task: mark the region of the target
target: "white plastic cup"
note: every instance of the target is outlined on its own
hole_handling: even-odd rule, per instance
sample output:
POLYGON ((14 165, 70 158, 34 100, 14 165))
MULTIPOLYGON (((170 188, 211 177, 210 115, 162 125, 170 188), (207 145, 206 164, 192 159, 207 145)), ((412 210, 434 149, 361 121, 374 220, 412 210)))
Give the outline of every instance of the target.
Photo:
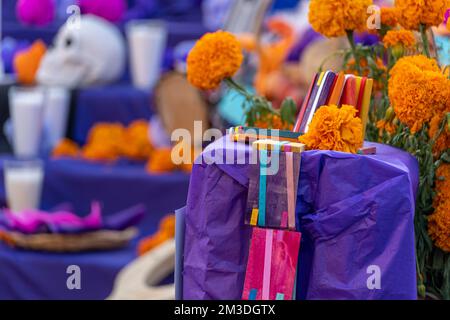
POLYGON ((153 88, 159 79, 161 74, 161 67, 166 46, 167 40, 167 31, 165 23, 159 20, 136 20, 128 23, 126 29, 129 46, 129 54, 132 80, 135 87, 147 90, 153 88))
POLYGON ((69 110, 70 94, 67 89, 60 87, 47 87, 45 94, 44 121, 46 136, 46 144, 51 149, 57 145, 60 140, 64 138, 66 132, 69 110))
POLYGON ((44 106, 45 94, 43 89, 39 87, 28 88, 18 87, 11 87, 9 93, 10 109, 10 113, 12 121, 13 130, 12 139, 14 154, 19 158, 36 158, 38 155, 40 150, 43 127, 44 106))
POLYGON ((38 160, 6 160, 4 163, 4 181, 8 206, 12 212, 17 213, 23 212, 25 210, 39 209, 44 173, 42 162, 38 160))

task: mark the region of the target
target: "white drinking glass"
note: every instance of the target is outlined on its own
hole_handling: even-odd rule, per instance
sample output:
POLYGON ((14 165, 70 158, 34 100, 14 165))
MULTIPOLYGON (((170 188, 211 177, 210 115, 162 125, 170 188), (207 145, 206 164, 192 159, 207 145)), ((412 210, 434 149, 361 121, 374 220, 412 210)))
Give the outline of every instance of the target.
POLYGON ((64 138, 66 132, 69 109, 70 93, 66 88, 60 87, 48 87, 45 91, 44 123, 45 127, 47 147, 53 149, 60 140, 64 138))
POLYGON ((152 89, 160 77, 162 63, 167 41, 167 30, 166 25, 163 21, 157 20, 135 20, 128 23, 126 27, 126 31, 129 45, 129 54, 133 84, 137 87, 143 89, 152 89))
POLYGON ((4 163, 4 181, 8 206, 12 212, 19 213, 28 209, 38 209, 40 204, 41 193, 44 175, 44 171, 42 162, 38 160, 6 160, 4 163))
POLYGON ((41 140, 43 128, 43 120, 45 93, 42 87, 11 87, 9 91, 10 111, 12 122, 13 131, 12 138, 14 153, 18 158, 34 158, 38 156, 41 144, 41 140))

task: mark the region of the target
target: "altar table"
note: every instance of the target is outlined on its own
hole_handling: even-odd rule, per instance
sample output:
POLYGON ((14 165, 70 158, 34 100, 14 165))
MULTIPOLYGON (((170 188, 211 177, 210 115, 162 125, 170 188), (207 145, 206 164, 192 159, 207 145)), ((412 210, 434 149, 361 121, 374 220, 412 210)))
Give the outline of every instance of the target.
MULTIPOLYGON (((101 203, 105 216, 139 204, 144 204, 147 210, 144 220, 138 225, 141 238, 155 232, 161 217, 185 205, 190 175, 180 172, 150 175, 146 172, 143 164, 123 162, 113 165, 102 164, 70 159, 45 161, 45 177, 42 201, 42 208, 49 210, 63 203, 72 204, 76 213, 83 216, 89 212, 91 201, 97 200, 101 203)), ((118 250, 66 254, 46 253, 12 249, 0 243, 0 299, 104 299, 110 294, 116 274, 137 256, 137 238, 128 247, 118 250), (69 290, 66 285, 67 275, 66 270, 69 265, 78 265, 81 269, 81 290, 69 290)), ((0 182, 0 205, 4 207, 6 203, 4 185, 0 182)), ((3 167, 2 163, 7 156, 2 156, 0 160, 0 167, 3 167)), ((3 170, 0 170, 0 178, 3 182, 3 170)))

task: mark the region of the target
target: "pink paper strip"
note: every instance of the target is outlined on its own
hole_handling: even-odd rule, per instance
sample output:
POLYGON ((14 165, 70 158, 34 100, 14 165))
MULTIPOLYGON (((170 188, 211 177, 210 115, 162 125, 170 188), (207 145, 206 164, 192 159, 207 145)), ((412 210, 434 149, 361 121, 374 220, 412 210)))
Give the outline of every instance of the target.
POLYGON ((263 274, 262 300, 269 300, 270 298, 270 285, 271 273, 272 253, 273 235, 273 231, 272 229, 268 229, 266 234, 265 247, 264 269, 263 274))
POLYGON ((295 178, 293 174, 293 153, 291 152, 286 152, 286 169, 287 191, 288 214, 289 218, 288 221, 289 229, 290 229, 294 230, 296 226, 295 225, 295 215, 294 186, 294 180, 295 178))
POLYGON ((281 220, 281 228, 287 228, 288 226, 288 213, 287 211, 283 211, 282 213, 281 220))

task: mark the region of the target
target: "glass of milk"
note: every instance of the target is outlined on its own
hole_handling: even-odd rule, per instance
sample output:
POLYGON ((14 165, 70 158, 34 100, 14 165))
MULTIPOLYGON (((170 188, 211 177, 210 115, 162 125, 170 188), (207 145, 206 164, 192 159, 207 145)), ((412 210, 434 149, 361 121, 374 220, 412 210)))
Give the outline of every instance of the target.
POLYGON ((45 97, 45 92, 43 88, 39 87, 11 87, 9 91, 10 113, 12 121, 13 131, 12 138, 14 154, 19 158, 36 158, 39 153, 43 128, 44 105, 45 97))
POLYGON ((159 20, 137 20, 129 22, 126 26, 126 30, 129 46, 129 53, 131 68, 131 73, 134 86, 143 89, 150 89, 154 87, 160 77, 164 53, 166 48, 167 36, 167 29, 165 23, 159 20))
POLYGON ((4 163, 4 181, 8 206, 12 212, 19 213, 28 209, 39 209, 44 174, 43 163, 39 160, 6 160, 4 163))
POLYGON ((52 150, 60 140, 64 137, 66 133, 70 99, 70 93, 68 89, 61 87, 46 87, 45 92, 44 124, 45 128, 46 143, 47 143, 46 147, 52 150))

